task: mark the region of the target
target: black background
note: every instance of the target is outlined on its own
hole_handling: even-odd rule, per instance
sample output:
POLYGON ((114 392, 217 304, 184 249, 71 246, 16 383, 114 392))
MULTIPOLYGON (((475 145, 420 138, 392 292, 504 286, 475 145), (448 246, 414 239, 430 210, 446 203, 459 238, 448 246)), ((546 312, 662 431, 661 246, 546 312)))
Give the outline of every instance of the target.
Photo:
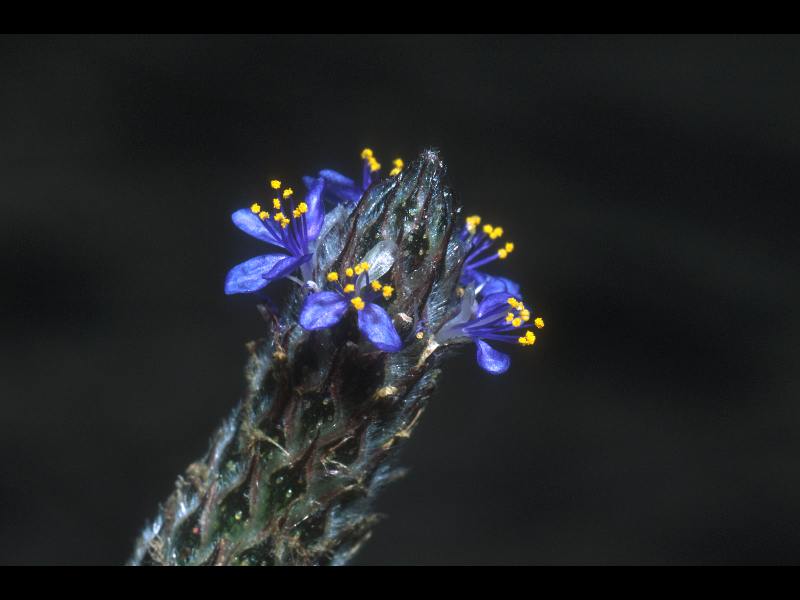
POLYGON ((300 177, 326 167, 356 174, 361 147, 370 145, 384 164, 435 145, 449 166, 450 182, 469 212, 502 226, 518 249, 503 265, 548 324, 532 350, 514 349, 510 373, 495 378, 479 370, 470 350, 448 364, 438 393, 402 456, 411 473, 384 493, 377 507, 388 516, 357 560, 358 564, 483 563, 689 563, 796 562, 800 553, 800 421, 798 356, 796 207, 800 190, 800 38, 742 37, 127 37, 0 37, 0 259, 3 277, 0 370, 0 564, 116 564, 126 560, 139 529, 171 490, 175 476, 206 448, 207 438, 243 391, 244 342, 264 332, 251 297, 224 297, 221 284, 228 268, 264 248, 231 226, 229 213, 265 195, 264 181, 276 176, 301 188, 300 177))

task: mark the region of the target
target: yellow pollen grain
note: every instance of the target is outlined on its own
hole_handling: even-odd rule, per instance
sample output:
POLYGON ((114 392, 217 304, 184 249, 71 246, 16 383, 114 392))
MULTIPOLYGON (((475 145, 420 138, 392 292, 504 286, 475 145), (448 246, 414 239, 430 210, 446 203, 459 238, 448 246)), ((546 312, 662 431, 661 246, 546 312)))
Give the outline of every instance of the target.
POLYGON ((352 268, 348 267, 347 269, 346 267, 345 273, 347 277, 353 277, 354 273, 354 271, 352 268))
POLYGON ((302 213, 298 210, 300 209, 295 208, 292 213, 293 217, 296 218, 300 218, 300 217, 302 213))
POLYGON ((508 253, 504 248, 503 250, 502 248, 498 250, 497 254, 500 259, 506 259, 508 255, 508 253))
POLYGON ((394 168, 390 171, 389 175, 394 176, 398 175, 402 170, 404 166, 404 161, 400 158, 396 158, 393 162, 394 168))
POLYGON ((513 313, 509 312, 506 317, 505 321, 508 323, 513 322, 511 321, 515 318, 514 317, 513 313))
POLYGON ((361 158, 363 159, 367 159, 373 157, 373 151, 369 148, 364 148, 361 153, 361 158))
POLYGON ((287 188, 283 191, 282 195, 284 199, 286 199, 293 195, 293 193, 294 193, 292 188, 287 188))
POLYGON ((504 231, 502 227, 496 227, 491 231, 489 235, 492 240, 500 238, 503 235, 504 231))
POLYGON ((387 286, 383 286, 382 291, 383 296, 385 299, 389 299, 394 291, 394 288, 391 286, 385 285, 387 286))
POLYGON ((355 308, 355 309, 360 311, 364 309, 365 305, 364 301, 359 297, 354 297, 356 298, 351 299, 351 303, 355 308))
POLYGON ((370 157, 368 160, 370 171, 373 172, 380 170, 381 166, 381 165, 374 157, 370 157))
POLYGON ((415 335, 416 338, 420 340, 423 339, 424 335, 424 332, 422 331, 418 331, 415 335))
POLYGON ((250 207, 251 212, 255 214, 258 214, 261 210, 261 206, 257 203, 253 203, 250 207))
POLYGON ((276 190, 280 188, 282 183, 278 180, 274 179, 270 181, 270 186, 271 188, 276 190))
POLYGON ((278 198, 274 198, 273 201, 273 208, 277 210, 280 210, 281 208, 281 202, 278 198))
POLYGON ((336 272, 329 272, 326 277, 328 282, 333 282, 338 281, 339 277, 338 273, 336 272))
POLYGON ((308 206, 306 202, 300 202, 297 207, 297 210, 299 210, 301 214, 305 214, 308 210, 308 206))
POLYGON ((505 248, 504 248, 507 253, 509 253, 513 252, 514 248, 514 244, 512 242, 508 242, 505 244, 505 248))
POLYGON ((289 225, 290 221, 289 219, 285 218, 282 220, 281 221, 281 227, 285 229, 289 225))
POLYGON ((351 293, 355 291, 355 286, 352 284, 346 284, 343 289, 345 293, 351 293))
POLYGON ((277 212, 273 217, 273 219, 277 222, 282 221, 285 217, 282 212, 277 212))
POLYGON ((489 224, 487 224, 483 226, 482 231, 486 234, 491 236, 493 229, 493 227, 489 224))
POLYGON ((522 323, 522 319, 518 317, 512 320, 512 325, 515 327, 520 327, 520 326, 522 323))
POLYGON ((535 326, 539 329, 542 329, 544 326, 544 322, 542 318, 541 317, 537 317, 534 321, 535 326))
POLYGON ((377 291, 381 290, 382 286, 382 285, 379 281, 375 280, 371 282, 371 286, 373 290, 377 292, 377 291))
POLYGON ((521 303, 514 298, 510 296, 507 301, 509 305, 510 305, 514 308, 518 308, 520 304, 521 303))
POLYGON ((269 219, 269 213, 265 211, 261 211, 258 216, 263 221, 269 219))

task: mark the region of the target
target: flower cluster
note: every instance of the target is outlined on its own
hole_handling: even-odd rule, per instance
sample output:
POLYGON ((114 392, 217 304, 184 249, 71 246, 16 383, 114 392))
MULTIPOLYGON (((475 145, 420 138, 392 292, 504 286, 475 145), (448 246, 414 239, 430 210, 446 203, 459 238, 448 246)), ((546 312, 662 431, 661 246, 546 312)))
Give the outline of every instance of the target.
POLYGON ((299 321, 302 327, 308 330, 314 330, 328 328, 339 322, 351 307, 357 312, 358 328, 378 349, 389 352, 395 352, 401 349, 402 343, 389 314, 375 302, 381 297, 389 301, 395 289, 390 286, 381 284, 378 280, 370 281, 369 272, 370 263, 362 262, 347 268, 341 273, 334 271, 327 273, 326 280, 334 291, 322 291, 309 294, 301 310, 299 321))
MULTIPOLYGON (((497 260, 505 260, 514 250, 514 243, 500 241, 504 234, 503 228, 485 224, 481 227, 481 216, 475 215, 467 217, 461 236, 467 250, 460 277, 463 293, 460 313, 435 334, 435 344, 440 344, 459 339, 470 339, 475 343, 477 350, 477 362, 486 371, 493 374, 501 374, 510 367, 510 357, 489 345, 486 340, 515 343, 524 346, 532 346, 536 340, 535 334, 527 328, 532 314, 521 300, 520 286, 510 279, 485 273, 481 268, 497 260)), ((532 321, 536 329, 544 328, 544 321, 540 316, 532 321)))
MULTIPOLYGON (((371 186, 380 180, 381 165, 370 148, 362 150, 362 175, 359 183, 333 170, 321 170, 316 177, 304 177, 308 191, 303 201, 295 203, 293 188, 283 188, 280 181, 272 180, 269 185, 275 196, 266 207, 255 201, 249 208, 237 210, 232 216, 233 223, 245 233, 279 248, 279 252, 254 257, 232 268, 226 277, 225 292, 230 294, 254 292, 281 278, 287 277, 304 286, 305 297, 299 316, 300 326, 310 331, 334 327, 351 310, 355 311, 359 330, 379 351, 394 352, 401 350, 403 343, 390 315, 380 304, 393 300, 394 288, 378 281, 391 267, 392 260, 381 260, 381 267, 371 273, 369 259, 327 274, 321 287, 322 278, 306 283, 292 275, 298 269, 305 280, 313 275, 308 271, 325 218, 324 202, 351 210, 371 186)), ((459 313, 431 336, 429 348, 459 341, 473 341, 477 348, 477 361, 482 368, 495 375, 506 371, 510 364, 509 356, 493 348, 487 341, 511 342, 524 346, 532 346, 537 338, 529 327, 531 312, 521 300, 520 286, 512 280, 485 272, 484 268, 496 261, 506 259, 514 250, 514 243, 503 240, 504 228, 481 223, 481 217, 474 215, 467 218, 459 237, 467 251, 459 278, 461 301, 459 313)), ((393 161, 389 176, 394 177, 401 173, 405 163, 399 158, 393 161)), ((425 338, 426 322, 419 318, 415 330, 416 339, 425 338)), ((545 327, 542 318, 537 316, 532 322, 535 329, 545 327)), ((400 318, 410 323, 409 316, 400 314, 400 318)))

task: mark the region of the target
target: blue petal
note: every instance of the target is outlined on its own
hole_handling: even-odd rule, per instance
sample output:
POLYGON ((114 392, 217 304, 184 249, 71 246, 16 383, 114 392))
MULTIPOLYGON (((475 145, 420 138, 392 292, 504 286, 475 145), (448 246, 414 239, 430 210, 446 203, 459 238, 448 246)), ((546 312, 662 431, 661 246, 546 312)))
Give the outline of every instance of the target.
POLYGON ((325 181, 325 190, 334 196, 341 202, 356 204, 360 199, 363 191, 358 187, 354 181, 335 171, 329 170, 323 170, 319 172, 319 177, 325 181))
POLYGON ((241 230, 249 235, 266 242, 283 248, 284 245, 278 236, 264 225, 260 218, 249 209, 240 209, 233 213, 231 217, 234 224, 241 230))
POLYGON ((225 282, 225 294, 230 294, 254 292, 266 286, 270 281, 264 277, 291 256, 283 254, 269 254, 252 258, 235 266, 228 272, 225 282))
POLYGON ((489 344, 481 340, 476 340, 477 352, 477 361, 480 367, 490 373, 495 375, 504 373, 509 368, 511 360, 509 356, 492 348, 489 344))
POLYGON ((283 277, 296 269, 301 265, 309 261, 312 256, 310 253, 302 256, 286 256, 285 259, 275 264, 264 276, 267 280, 274 280, 283 277))
POLYGON ((486 296, 480 301, 476 313, 476 318, 480 318, 491 313, 501 309, 507 311, 512 310, 510 305, 508 304, 508 300, 511 295, 507 293, 500 292, 486 296))
POLYGON ((307 297, 300 314, 299 321, 302 327, 308 330, 315 330, 329 327, 339 322, 347 310, 349 302, 343 295, 333 292, 324 291, 311 294, 307 297))
POLYGON ((504 293, 518 298, 521 292, 519 284, 507 278, 488 275, 475 270, 474 275, 475 281, 479 284, 484 284, 480 291, 481 296, 486 296, 497 293, 504 293))
POLYGON ((401 348, 402 343, 389 315, 384 309, 373 303, 367 302, 363 310, 358 311, 358 324, 359 328, 375 346, 384 351, 391 352, 397 351, 401 348))
POLYGON ((321 178, 317 178, 309 188, 309 192, 304 199, 308 207, 308 211, 305 215, 307 235, 309 241, 315 241, 319 235, 325 216, 322 199, 322 194, 325 187, 325 180, 321 178))

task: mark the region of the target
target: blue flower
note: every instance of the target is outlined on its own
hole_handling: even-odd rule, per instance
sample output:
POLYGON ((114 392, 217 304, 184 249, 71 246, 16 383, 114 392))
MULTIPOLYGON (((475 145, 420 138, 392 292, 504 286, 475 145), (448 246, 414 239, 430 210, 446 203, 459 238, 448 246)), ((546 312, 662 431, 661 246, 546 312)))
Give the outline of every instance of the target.
POLYGON ((494 276, 484 273, 480 268, 496 260, 504 260, 514 251, 514 243, 507 242, 498 247, 498 241, 504 234, 503 228, 486 224, 479 230, 481 219, 478 215, 467 217, 465 226, 460 238, 467 244, 467 256, 463 264, 460 281, 463 286, 474 284, 479 295, 484 296, 502 292, 512 296, 520 296, 520 286, 508 278, 494 276))
MULTIPOLYGON (((336 171, 327 169, 319 172, 318 178, 325 181, 324 198, 333 204, 344 204, 351 207, 357 203, 363 194, 371 185, 379 180, 381 165, 375 157, 372 149, 366 148, 360 153, 363 162, 361 182, 357 183, 352 179, 336 171)), ((393 168, 388 175, 394 176, 400 173, 405 165, 402 159, 397 158, 393 162, 393 168)), ((305 177, 304 181, 309 188, 313 185, 315 178, 305 177)))
MULTIPOLYGON (((531 319, 530 312, 519 299, 502 292, 488 295, 478 302, 474 296, 474 292, 472 288, 465 291, 460 314, 444 325, 435 337, 437 344, 441 344, 456 338, 470 338, 477 346, 477 363, 485 370, 492 374, 502 374, 510 367, 510 357, 492 347, 487 341, 515 343, 524 346, 532 346, 537 338, 531 330, 522 330, 531 319)), ((542 318, 535 318, 534 323, 537 329, 545 326, 542 318)))
POLYGON ((369 263, 363 262, 354 267, 345 269, 343 278, 336 272, 327 273, 327 281, 335 286, 335 291, 322 291, 309 294, 301 310, 299 321, 302 327, 308 330, 317 330, 331 327, 341 320, 349 308, 356 309, 358 316, 358 327, 375 346, 381 350, 389 352, 396 352, 401 348, 402 343, 389 315, 383 308, 373 302, 381 295, 388 300, 395 290, 390 286, 383 285, 376 280, 369 281, 369 263), (342 279, 346 282, 343 286, 342 279))
MULTIPOLYGON (((225 294, 254 292, 266 286, 274 280, 287 276, 311 259, 316 239, 319 235, 324 218, 321 196, 324 183, 320 178, 311 183, 306 199, 295 206, 292 188, 284 188, 281 194, 272 200, 272 214, 255 202, 249 209, 240 209, 232 214, 232 222, 244 232, 260 240, 281 248, 284 252, 257 256, 235 266, 228 272, 225 282, 225 294)), ((280 180, 271 180, 270 185, 277 196, 281 186, 280 180)))

